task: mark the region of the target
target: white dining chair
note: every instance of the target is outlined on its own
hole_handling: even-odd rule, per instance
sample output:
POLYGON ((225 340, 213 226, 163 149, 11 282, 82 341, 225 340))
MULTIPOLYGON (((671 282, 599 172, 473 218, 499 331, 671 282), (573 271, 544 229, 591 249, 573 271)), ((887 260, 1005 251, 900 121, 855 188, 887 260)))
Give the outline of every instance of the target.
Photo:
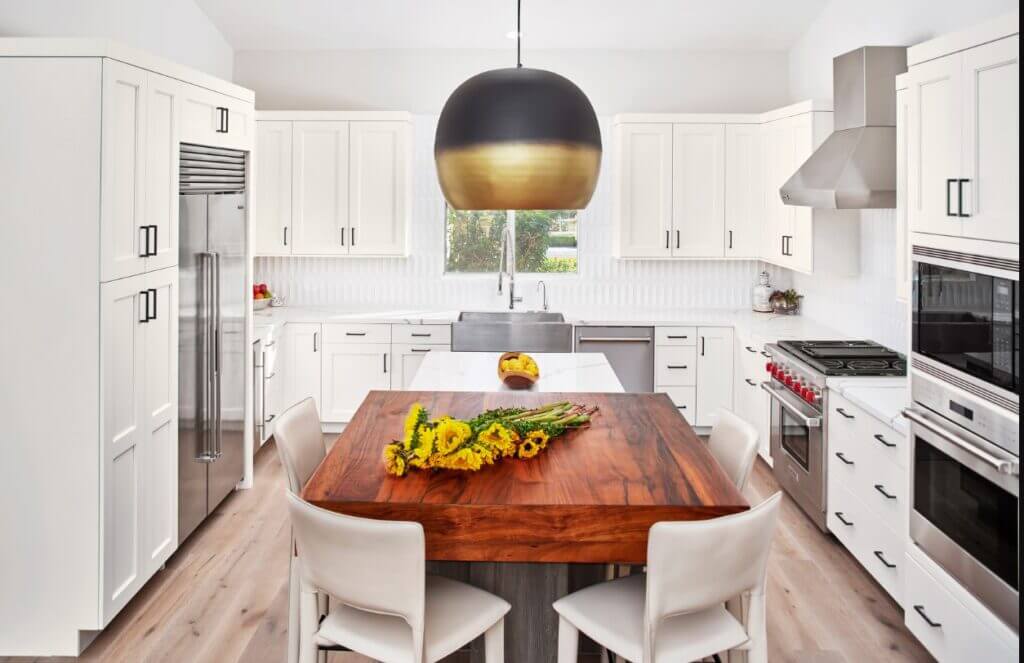
POLYGON ((778 493, 747 512, 702 521, 660 522, 650 528, 646 574, 634 575, 584 588, 552 604, 559 616, 558 663, 577 663, 579 632, 583 632, 603 647, 635 663, 673 663, 695 661, 733 649, 747 650, 749 663, 767 662, 765 610, 766 565, 782 495, 778 493), (726 603, 746 598, 742 619, 737 619, 727 608, 726 603))
POLYGON ((744 491, 758 452, 759 435, 756 428, 729 410, 723 408, 717 412, 717 420, 712 429, 708 444, 709 450, 723 468, 738 490, 744 491))
MULTIPOLYGON (((274 434, 275 443, 284 471, 290 492, 300 494, 310 477, 326 456, 326 450, 319 416, 314 399, 309 397, 285 410, 276 420, 274 434)), ((288 663, 297 663, 299 646, 299 575, 295 544, 293 535, 289 565, 289 596, 288 663)), ((326 598, 321 610, 326 611, 326 598)))
POLYGON ((511 604, 485 591, 457 581, 425 574, 425 539, 420 523, 376 520, 349 516, 317 508, 289 491, 289 509, 301 561, 300 636, 300 663, 313 663, 319 647, 339 645, 383 663, 432 663, 445 657, 484 634, 486 663, 504 662, 504 618, 511 604), (318 592, 332 596, 332 608, 321 622, 308 617, 316 615, 318 592))

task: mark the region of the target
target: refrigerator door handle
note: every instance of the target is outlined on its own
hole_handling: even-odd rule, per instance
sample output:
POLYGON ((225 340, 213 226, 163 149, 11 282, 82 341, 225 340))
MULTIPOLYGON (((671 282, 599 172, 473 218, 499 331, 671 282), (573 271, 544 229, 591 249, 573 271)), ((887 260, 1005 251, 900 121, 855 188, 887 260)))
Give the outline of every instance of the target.
POLYGON ((213 459, 216 460, 222 456, 222 422, 221 375, 222 321, 221 317, 220 254, 216 252, 211 252, 214 270, 212 282, 213 296, 212 300, 213 314, 213 333, 214 351, 213 358, 214 412, 213 459))
POLYGON ((201 252, 197 254, 200 274, 199 290, 200 300, 198 311, 201 318, 200 326, 201 352, 200 366, 202 374, 199 382, 201 391, 199 415, 197 425, 200 443, 196 458, 198 462, 209 463, 216 459, 212 439, 215 431, 211 428, 211 416, 215 410, 216 392, 213 365, 214 337, 212 304, 214 299, 213 294, 213 272, 214 254, 209 252, 201 252))

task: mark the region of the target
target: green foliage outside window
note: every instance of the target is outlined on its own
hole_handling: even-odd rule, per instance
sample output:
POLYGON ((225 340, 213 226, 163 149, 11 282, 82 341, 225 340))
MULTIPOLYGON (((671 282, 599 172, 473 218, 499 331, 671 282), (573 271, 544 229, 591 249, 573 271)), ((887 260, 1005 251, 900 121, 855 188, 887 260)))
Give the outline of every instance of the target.
MULTIPOLYGON (((578 266, 576 252, 576 212, 557 210, 517 210, 515 216, 516 271, 524 273, 576 273, 578 266)), ((459 211, 448 208, 446 212, 447 245, 446 250, 446 272, 497 272, 499 268, 501 238, 510 213, 503 211, 459 211)))

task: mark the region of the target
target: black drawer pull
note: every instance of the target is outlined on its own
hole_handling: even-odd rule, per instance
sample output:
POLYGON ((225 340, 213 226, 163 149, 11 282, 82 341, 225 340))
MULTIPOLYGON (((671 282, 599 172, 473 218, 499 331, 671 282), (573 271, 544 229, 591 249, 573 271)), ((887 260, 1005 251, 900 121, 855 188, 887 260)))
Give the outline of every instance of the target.
POLYGON ((667 339, 672 340, 684 340, 690 338, 686 335, 667 335, 667 339))
POLYGON ((932 621, 927 615, 924 610, 924 605, 914 605, 913 607, 914 609, 926 623, 928 625, 933 628, 941 628, 942 624, 932 621))
POLYGON ((963 201, 964 197, 964 184, 971 182, 967 179, 960 179, 957 181, 958 195, 958 211, 956 215, 961 218, 967 218, 971 216, 969 213, 965 213, 963 201))
POLYGON ((842 452, 835 452, 835 456, 845 464, 853 466, 855 463, 854 461, 848 460, 842 452))
POLYGON ((947 217, 953 217, 957 215, 952 211, 951 206, 951 187, 958 181, 955 179, 946 179, 946 213, 947 217))
POLYGON ((849 527, 853 526, 853 523, 849 521, 844 518, 844 512, 834 512, 834 514, 839 521, 846 526, 849 527))
POLYGON ((761 355, 767 358, 772 358, 772 355, 766 352, 762 351, 760 353, 761 355))
POLYGON ((416 337, 428 338, 432 336, 432 333, 411 333, 411 337, 417 338, 416 337))
POLYGON ((843 408, 837 406, 836 411, 845 418, 850 419, 855 419, 855 416, 853 415, 848 414, 843 408))
POLYGON ((757 351, 753 348, 749 346, 745 346, 746 351, 747 351, 750 353, 756 353, 757 351))
POLYGON ((881 562, 885 567, 890 568, 896 568, 896 565, 891 563, 885 559, 883 552, 879 550, 875 550, 873 553, 881 562))
POLYGON ((874 434, 874 438, 882 444, 887 447, 892 448, 898 446, 894 443, 888 442, 883 436, 882 434, 874 434))
POLYGON ((672 370, 683 370, 688 369, 688 365, 667 365, 666 368, 672 370))
POLYGON ((745 381, 748 385, 752 387, 756 387, 757 383, 753 381, 748 378, 745 378, 745 381))
POLYGON ((346 336, 361 337, 366 336, 366 332, 346 332, 346 336))
POLYGON ((682 410, 686 410, 688 406, 684 405, 680 405, 682 406, 677 406, 677 409, 682 410))
POLYGON ((898 498, 895 495, 888 493, 885 489, 884 485, 880 484, 875 484, 874 488, 887 499, 894 500, 898 498))

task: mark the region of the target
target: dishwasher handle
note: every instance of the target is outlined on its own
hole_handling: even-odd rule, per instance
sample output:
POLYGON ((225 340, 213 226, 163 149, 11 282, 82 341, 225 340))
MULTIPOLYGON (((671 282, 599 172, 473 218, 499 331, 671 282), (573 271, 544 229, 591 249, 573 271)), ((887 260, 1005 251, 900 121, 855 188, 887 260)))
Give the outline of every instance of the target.
POLYGON ((592 342, 599 343, 651 343, 652 339, 649 337, 588 337, 582 336, 578 338, 578 343, 588 343, 592 342))

